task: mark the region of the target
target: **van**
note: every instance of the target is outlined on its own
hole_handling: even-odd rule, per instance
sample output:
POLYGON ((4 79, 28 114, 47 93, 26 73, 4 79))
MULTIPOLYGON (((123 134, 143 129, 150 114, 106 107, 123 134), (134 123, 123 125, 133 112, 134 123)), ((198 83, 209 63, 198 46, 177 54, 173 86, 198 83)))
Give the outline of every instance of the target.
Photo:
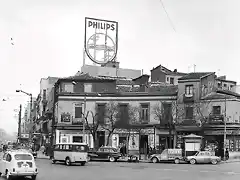
POLYGON ((66 165, 69 166, 74 163, 80 163, 82 167, 83 166, 88 162, 88 154, 89 148, 87 144, 83 143, 60 143, 62 144, 58 144, 54 145, 53 150, 53 155, 51 158, 53 164, 55 164, 57 162, 65 162, 66 165))
POLYGON ((183 160, 182 153, 182 149, 166 149, 160 154, 155 154, 151 155, 149 159, 150 159, 150 161, 154 163, 161 162, 166 162, 166 161, 170 162, 174 162, 175 164, 179 164, 181 160, 182 162, 183 160))

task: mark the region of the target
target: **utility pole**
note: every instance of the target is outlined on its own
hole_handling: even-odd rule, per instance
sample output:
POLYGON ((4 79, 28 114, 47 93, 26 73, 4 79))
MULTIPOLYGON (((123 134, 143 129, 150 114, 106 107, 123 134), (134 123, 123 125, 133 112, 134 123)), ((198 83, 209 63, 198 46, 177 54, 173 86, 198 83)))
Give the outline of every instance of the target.
POLYGON ((18 122, 18 142, 20 142, 21 134, 21 116, 22 106, 20 103, 19 115, 18 119, 19 117, 18 122))
POLYGON ((226 125, 227 116, 226 112, 227 108, 227 98, 225 93, 225 103, 224 118, 224 145, 223 150, 224 148, 224 158, 223 158, 225 162, 226 158, 226 138, 227 134, 226 125))

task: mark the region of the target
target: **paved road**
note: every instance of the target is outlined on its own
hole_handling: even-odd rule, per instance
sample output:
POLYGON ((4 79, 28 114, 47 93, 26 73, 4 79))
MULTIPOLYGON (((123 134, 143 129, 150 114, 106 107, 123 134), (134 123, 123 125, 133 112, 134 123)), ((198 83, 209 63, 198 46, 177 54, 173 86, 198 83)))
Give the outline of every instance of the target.
POLYGON ((38 159, 37 163, 39 171, 38 180, 75 180, 77 179, 92 180, 146 180, 150 179, 165 180, 206 180, 236 180, 240 179, 240 163, 227 163, 214 166, 215 165, 199 165, 181 164, 177 165, 173 164, 161 164, 139 163, 123 163, 115 162, 117 163, 103 162, 91 162, 84 166, 80 166, 76 165, 68 167, 63 164, 51 164, 49 160, 38 159))

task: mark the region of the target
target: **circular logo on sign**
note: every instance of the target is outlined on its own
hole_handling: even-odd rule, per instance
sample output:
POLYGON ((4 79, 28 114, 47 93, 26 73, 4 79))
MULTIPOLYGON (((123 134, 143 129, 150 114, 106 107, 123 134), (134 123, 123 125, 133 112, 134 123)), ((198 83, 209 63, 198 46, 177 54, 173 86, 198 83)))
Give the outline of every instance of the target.
POLYGON ((89 58, 94 62, 98 64, 105 64, 110 61, 113 61, 116 55, 116 46, 112 38, 109 36, 103 33, 97 33, 93 35, 88 39, 86 49, 87 47, 86 52, 89 58))

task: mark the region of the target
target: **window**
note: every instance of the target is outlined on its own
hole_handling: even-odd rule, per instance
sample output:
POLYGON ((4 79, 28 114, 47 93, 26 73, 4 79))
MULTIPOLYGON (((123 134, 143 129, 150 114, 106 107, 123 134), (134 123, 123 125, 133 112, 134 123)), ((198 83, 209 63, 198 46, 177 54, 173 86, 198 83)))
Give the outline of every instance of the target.
POLYGON ((230 85, 230 90, 232 90, 233 86, 234 85, 230 85))
POLYGON ((98 104, 97 106, 98 118, 97 116, 98 119, 97 120, 99 124, 104 124, 105 123, 104 118, 105 120, 105 106, 107 105, 103 104, 98 104))
POLYGON ((149 105, 147 104, 141 104, 141 121, 144 122, 148 122, 149 120, 149 105))
POLYGON ((72 141, 74 143, 82 143, 83 141, 83 137, 81 136, 73 136, 72 141))
POLYGON ((185 88, 185 95, 193 95, 193 85, 186 85, 185 88))
POLYGON ((92 84, 90 83, 84 83, 84 92, 92 92, 92 84))
POLYGON ((10 162, 12 159, 10 154, 7 154, 6 159, 6 161, 10 162))
POLYGON ((169 82, 169 77, 167 77, 166 81, 169 82))
POLYGON ((61 86, 63 86, 62 91, 63 92, 71 92, 72 94, 73 90, 73 84, 71 83, 65 83, 61 86))
POLYGON ((174 84, 174 78, 171 77, 170 80, 170 84, 174 84))
POLYGON ((221 106, 213 106, 213 110, 212 111, 213 115, 220 115, 221 113, 221 106))
POLYGON ((188 106, 190 107, 185 107, 185 118, 188 119, 193 119, 193 107, 188 106))
POLYGON ((27 154, 18 154, 14 155, 15 159, 18 160, 32 160, 32 159, 31 155, 27 154))
POLYGON ((75 104, 74 111, 75 109, 75 118, 82 118, 83 113, 82 104, 75 104))
POLYGON ((164 103, 162 104, 163 106, 163 118, 161 124, 166 125, 170 123, 171 122, 172 112, 172 104, 168 103, 164 103))
POLYGON ((43 89, 43 100, 46 100, 46 89, 43 89))
POLYGON ((119 105, 120 109, 120 122, 123 124, 128 124, 129 122, 129 117, 128 104, 121 104, 119 105))
POLYGON ((218 88, 221 88, 221 84, 222 83, 218 82, 218 88))

